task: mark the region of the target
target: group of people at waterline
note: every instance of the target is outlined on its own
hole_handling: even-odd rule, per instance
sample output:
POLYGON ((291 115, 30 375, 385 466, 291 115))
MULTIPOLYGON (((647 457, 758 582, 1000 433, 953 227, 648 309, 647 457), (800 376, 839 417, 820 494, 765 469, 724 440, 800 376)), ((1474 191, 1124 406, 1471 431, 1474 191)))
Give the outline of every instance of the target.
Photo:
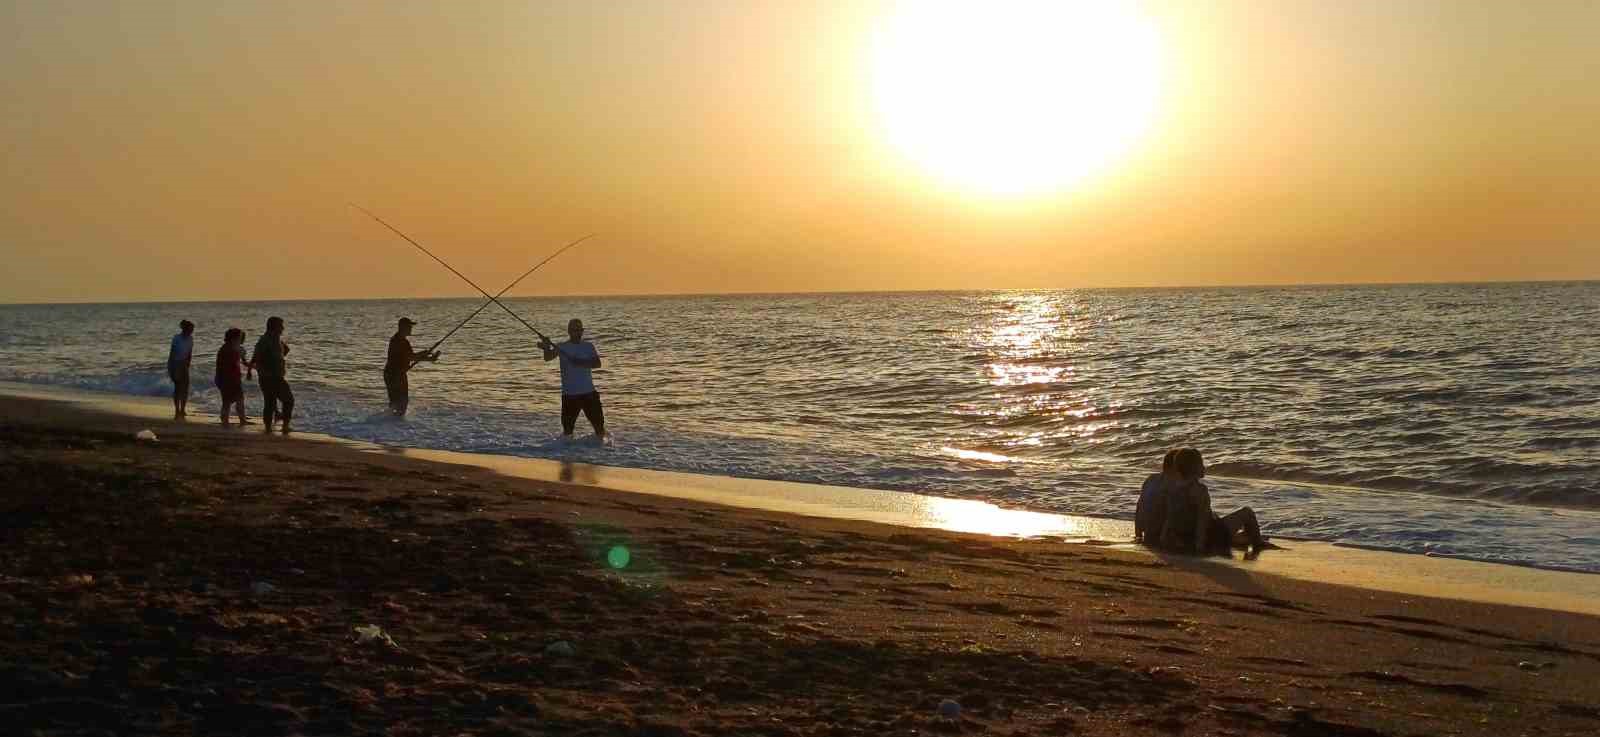
MULTIPOLYGON (((236 414, 240 426, 253 424, 245 412, 243 381, 255 376, 262 396, 264 432, 271 433, 277 423, 284 435, 290 433, 295 399, 286 377, 289 345, 284 338, 285 322, 275 315, 267 320, 265 331, 247 358, 244 348, 245 332, 238 328, 228 328, 217 351, 214 383, 222 398, 221 424, 230 426, 230 414, 236 414)), ((581 413, 588 419, 600 441, 607 440, 602 405, 590 371, 603 365, 594 343, 583 340, 584 326, 578 318, 568 322, 568 341, 556 343, 542 336, 539 344, 545 361, 558 360, 562 388, 561 413, 564 437, 572 437, 577 417, 581 413)), ((438 361, 438 351, 414 351, 409 339, 416 322, 403 316, 389 342, 387 356, 382 374, 392 415, 404 417, 409 407, 409 373, 418 363, 438 361)), ((181 320, 179 333, 172 338, 167 365, 169 378, 174 386, 173 401, 176 420, 186 419, 194 348, 194 322, 181 320)))
MULTIPOLYGON (((1254 511, 1247 507, 1220 516, 1212 510, 1208 486, 1201 482, 1206 472, 1202 454, 1194 448, 1170 450, 1163 459, 1162 470, 1145 479, 1135 508, 1135 540, 1148 546, 1175 552, 1228 555, 1234 547, 1244 547, 1251 558, 1267 546, 1254 511)), ((262 396, 264 431, 270 433, 278 421, 284 434, 289 434, 295 399, 286 377, 288 345, 284 338, 285 321, 275 316, 268 319, 265 330, 247 359, 243 346, 245 331, 229 327, 217 352, 214 382, 222 396, 221 423, 230 425, 230 411, 236 414, 240 425, 252 424, 245 413, 243 381, 256 373, 262 396)), ((575 318, 568 323, 569 340, 558 344, 541 335, 543 361, 560 360, 562 435, 570 439, 580 412, 589 420, 598 439, 606 440, 603 408, 590 371, 603 365, 594 343, 583 340, 584 326, 575 318)), ((413 349, 409 339, 416 322, 402 316, 389 342, 383 377, 391 414, 405 416, 409 403, 409 371, 419 363, 438 361, 438 351, 413 349)), ((175 418, 186 418, 195 324, 184 319, 169 352, 168 371, 174 387, 175 418)))
MULTIPOLYGON (((230 413, 236 413, 240 426, 252 424, 245 410, 243 382, 260 373, 258 383, 264 399, 263 418, 267 431, 271 432, 275 419, 281 419, 283 433, 289 433, 294 399, 285 377, 289 348, 282 338, 284 323, 280 317, 272 317, 267 321, 266 331, 257 342, 253 354, 247 359, 243 345, 246 333, 237 327, 225 330, 222 344, 217 351, 213 382, 222 398, 221 421, 225 426, 230 424, 230 413)), ((167 363, 168 376, 174 386, 173 397, 175 419, 184 420, 187 416, 194 348, 195 323, 185 319, 180 322, 180 331, 171 341, 167 363)))

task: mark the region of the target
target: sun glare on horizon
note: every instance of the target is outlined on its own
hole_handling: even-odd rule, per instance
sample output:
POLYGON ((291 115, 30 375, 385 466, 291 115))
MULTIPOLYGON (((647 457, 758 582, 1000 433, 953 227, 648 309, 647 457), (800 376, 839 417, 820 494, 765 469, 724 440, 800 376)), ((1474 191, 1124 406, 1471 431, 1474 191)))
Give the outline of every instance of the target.
POLYGON ((1067 189, 1103 172, 1127 156, 1155 121, 1160 95, 1160 37, 1153 23, 1132 3, 1005 0, 994 2, 905 2, 895 8, 875 35, 871 58, 872 91, 880 121, 890 145, 942 184, 982 195, 1004 197, 1037 195, 1067 189))

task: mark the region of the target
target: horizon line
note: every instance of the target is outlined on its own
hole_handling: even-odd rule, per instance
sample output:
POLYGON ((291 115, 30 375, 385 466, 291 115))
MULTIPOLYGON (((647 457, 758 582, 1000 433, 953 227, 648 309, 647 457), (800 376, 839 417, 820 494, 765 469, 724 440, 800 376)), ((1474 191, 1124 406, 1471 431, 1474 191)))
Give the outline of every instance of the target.
MULTIPOLYGON (((527 300, 658 298, 847 295, 938 294, 993 292, 1083 291, 1088 292, 1229 289, 1285 289, 1347 287, 1458 286, 1536 284, 1576 284, 1600 282, 1600 278, 1570 278, 1564 279, 1465 280, 1364 282, 1290 282, 1274 283, 1060 287, 939 288, 917 289, 856 289, 785 291, 766 291, 760 290, 720 292, 594 293, 555 295, 502 296, 501 299, 527 300)), ((483 299, 482 295, 464 295, 453 297, 429 296, 356 297, 295 297, 228 299, 145 299, 110 301, 71 300, 22 302, 0 301, 0 306, 99 305, 185 304, 319 302, 439 301, 483 299)))

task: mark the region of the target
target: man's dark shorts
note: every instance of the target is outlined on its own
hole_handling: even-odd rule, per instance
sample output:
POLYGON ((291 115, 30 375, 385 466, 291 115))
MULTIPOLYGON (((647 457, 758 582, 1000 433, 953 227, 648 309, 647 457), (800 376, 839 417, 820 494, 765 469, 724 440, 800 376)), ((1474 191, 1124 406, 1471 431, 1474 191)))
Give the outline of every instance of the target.
POLYGON ((261 375, 257 381, 263 397, 263 413, 269 415, 274 413, 274 402, 281 403, 281 413, 287 415, 291 413, 294 405, 294 398, 290 386, 284 378, 261 375))
POLYGON ((598 391, 580 395, 562 395, 562 425, 564 434, 573 434, 578 414, 582 412, 588 419, 598 435, 604 433, 604 414, 598 391))
POLYGON ((404 372, 384 372, 384 381, 390 403, 408 401, 408 375, 404 372))

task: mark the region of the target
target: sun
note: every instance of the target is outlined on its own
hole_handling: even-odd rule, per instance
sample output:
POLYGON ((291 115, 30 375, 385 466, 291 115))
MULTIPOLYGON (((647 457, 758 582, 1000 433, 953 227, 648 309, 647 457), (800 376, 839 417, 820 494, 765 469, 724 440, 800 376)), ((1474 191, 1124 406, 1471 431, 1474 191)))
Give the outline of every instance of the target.
POLYGON ((1078 186, 1124 159, 1154 124, 1161 92, 1161 46, 1158 30, 1135 4, 1115 1, 1033 0, 945 1, 904 2, 891 11, 874 37, 871 58, 872 92, 885 136, 894 149, 944 185, 991 196, 1010 197, 1044 194, 1078 186))

